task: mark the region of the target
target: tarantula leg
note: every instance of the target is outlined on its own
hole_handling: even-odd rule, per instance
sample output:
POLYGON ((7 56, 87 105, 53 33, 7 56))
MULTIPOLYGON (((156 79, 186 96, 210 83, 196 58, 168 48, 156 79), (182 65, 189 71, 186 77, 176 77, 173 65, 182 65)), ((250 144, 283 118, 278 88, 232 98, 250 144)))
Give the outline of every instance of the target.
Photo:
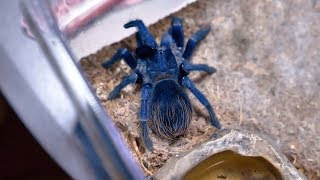
POLYGON ((192 71, 203 71, 208 73, 211 74, 215 73, 217 70, 213 67, 209 66, 205 64, 195 64, 183 63, 181 66, 184 71, 188 73, 192 71))
POLYGON ((148 134, 147 122, 148 118, 148 103, 149 97, 151 93, 152 89, 151 85, 147 84, 145 86, 144 84, 142 88, 141 99, 141 109, 140 116, 141 120, 142 136, 144 142, 147 148, 152 151, 153 147, 152 141, 151 140, 148 134))
POLYGON ((148 30, 144 24, 141 20, 133 20, 124 25, 125 28, 137 27, 138 29, 139 37, 140 35, 142 45, 144 45, 148 46, 152 48, 156 48, 157 46, 157 44, 154 38, 148 31, 148 30))
POLYGON ((111 100, 115 98, 121 90, 122 89, 128 85, 134 83, 138 80, 138 76, 139 77, 137 73, 133 73, 129 75, 124 78, 119 85, 117 85, 109 95, 108 98, 108 100, 111 100))
POLYGON ((194 33, 188 41, 184 52, 183 54, 183 58, 185 58, 186 60, 190 60, 189 59, 193 53, 195 48, 200 41, 204 39, 209 32, 211 28, 209 25, 208 25, 194 33))
POLYGON ((172 17, 172 26, 169 31, 170 35, 172 36, 175 41, 175 42, 177 45, 177 47, 183 47, 184 45, 184 38, 183 29, 182 20, 180 18, 176 17, 172 17))
POLYGON ((103 63, 102 62, 102 66, 105 68, 109 68, 110 67, 116 62, 122 59, 123 58, 130 67, 130 68, 135 69, 137 65, 137 63, 134 59, 132 55, 128 49, 124 48, 120 48, 116 53, 110 60, 103 63))
POLYGON ((214 112, 212 107, 206 97, 197 89, 189 78, 185 76, 185 77, 182 78, 182 84, 190 90, 196 97, 206 108, 208 110, 211 122, 213 126, 219 129, 221 129, 221 126, 214 112))
POLYGON ((142 41, 141 37, 139 33, 134 34, 136 35, 136 39, 137 43, 136 41, 137 45, 137 48, 141 46, 142 46, 142 41))
POLYGON ((173 42, 173 40, 171 36, 168 32, 165 32, 162 37, 161 44, 161 46, 164 46, 169 48, 173 42))

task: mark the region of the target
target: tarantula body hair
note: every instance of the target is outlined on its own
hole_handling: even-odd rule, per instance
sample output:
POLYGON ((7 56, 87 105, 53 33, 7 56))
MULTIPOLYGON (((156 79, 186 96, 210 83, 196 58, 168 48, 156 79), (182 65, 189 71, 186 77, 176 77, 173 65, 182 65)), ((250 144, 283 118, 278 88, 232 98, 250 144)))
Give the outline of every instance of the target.
POLYGON ((192 117, 192 108, 191 103, 184 89, 188 89, 203 105, 207 109, 211 123, 215 127, 220 130, 221 126, 215 114, 211 105, 205 96, 197 89, 193 83, 187 76, 192 71, 203 71, 209 74, 216 72, 216 69, 205 64, 191 64, 190 59, 198 43, 203 40, 210 30, 210 26, 205 26, 192 35, 185 46, 184 39, 182 20, 173 16, 171 28, 163 34, 160 45, 155 40, 141 20, 133 20, 124 25, 125 28, 137 27, 138 31, 136 34, 137 46, 133 54, 128 49, 124 48, 119 49, 113 57, 101 65, 105 68, 108 68, 123 58, 133 71, 130 75, 126 76, 113 90, 109 95, 107 99, 111 100, 115 98, 123 88, 132 83, 138 83, 142 84, 141 95, 141 108, 140 112, 141 128, 142 137, 146 146, 149 150, 153 150, 153 145, 148 133, 148 125, 155 134, 169 140, 176 140, 186 133, 192 117))
POLYGON ((191 103, 187 95, 179 84, 173 80, 169 79, 165 79, 160 81, 155 84, 149 104, 149 112, 150 126, 153 131, 158 135, 167 139, 171 140, 175 140, 179 137, 185 134, 191 120, 192 114, 192 110, 191 103))

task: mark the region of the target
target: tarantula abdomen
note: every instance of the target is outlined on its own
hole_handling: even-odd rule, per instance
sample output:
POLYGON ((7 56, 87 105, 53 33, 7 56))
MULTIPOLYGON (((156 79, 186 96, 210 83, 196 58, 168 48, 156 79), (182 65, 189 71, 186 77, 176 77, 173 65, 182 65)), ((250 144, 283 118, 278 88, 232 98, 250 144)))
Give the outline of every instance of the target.
POLYGON ((175 140, 180 136, 184 135, 190 123, 192 115, 192 109, 190 100, 187 95, 182 88, 178 83, 174 81, 169 79, 165 79, 160 81, 155 84, 151 98, 149 104, 150 109, 149 110, 150 126, 153 131, 160 136, 167 139, 171 140, 175 140))

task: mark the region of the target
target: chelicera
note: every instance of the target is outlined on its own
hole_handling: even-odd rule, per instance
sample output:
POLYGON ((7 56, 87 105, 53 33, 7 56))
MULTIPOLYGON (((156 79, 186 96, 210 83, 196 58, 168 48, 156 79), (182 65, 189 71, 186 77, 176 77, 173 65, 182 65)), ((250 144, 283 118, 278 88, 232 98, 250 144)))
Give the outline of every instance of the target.
POLYGON ((120 84, 115 87, 108 97, 109 100, 114 99, 121 90, 128 85, 134 83, 142 83, 140 120, 143 140, 148 149, 152 151, 153 145, 148 133, 148 124, 154 133, 164 138, 171 140, 175 140, 180 136, 184 135, 190 123, 192 115, 192 108, 190 100, 184 90, 185 87, 190 90, 195 96, 206 108, 209 114, 210 120, 213 126, 220 129, 221 127, 212 107, 207 99, 195 86, 192 81, 188 78, 188 74, 192 71, 203 71, 211 74, 217 71, 216 69, 204 64, 191 64, 190 59, 198 43, 203 40, 210 30, 210 26, 205 26, 192 35, 184 47, 184 38, 182 20, 176 17, 172 17, 172 26, 163 35, 159 46, 155 40, 141 20, 133 20, 124 25, 125 28, 137 27, 138 31, 136 34, 137 47, 133 56, 128 49, 124 48, 119 49, 113 57, 101 65, 105 68, 108 68, 118 61, 124 59, 134 72, 124 78, 120 84))

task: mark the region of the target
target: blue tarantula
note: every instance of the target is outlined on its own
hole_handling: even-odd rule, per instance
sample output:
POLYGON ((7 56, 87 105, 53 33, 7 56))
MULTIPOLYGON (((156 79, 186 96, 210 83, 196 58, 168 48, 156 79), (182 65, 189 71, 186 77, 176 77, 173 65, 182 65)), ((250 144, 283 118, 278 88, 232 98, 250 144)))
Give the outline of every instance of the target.
POLYGON ((137 27, 138 31, 136 34, 137 43, 137 47, 133 56, 128 49, 124 48, 119 49, 111 59, 102 64, 103 68, 108 68, 116 62, 122 59, 133 69, 132 73, 124 78, 120 84, 109 94, 108 99, 114 99, 121 89, 132 83, 142 83, 141 104, 141 127, 143 140, 148 149, 152 150, 152 141, 148 135, 147 124, 155 134, 167 139, 175 140, 180 136, 184 135, 189 125, 192 115, 192 109, 190 100, 184 90, 184 87, 188 88, 195 96, 206 108, 209 113, 210 119, 213 126, 219 129, 221 128, 220 124, 214 112, 212 107, 207 99, 195 86, 187 76, 192 71, 203 71, 212 74, 217 70, 204 64, 190 64, 190 58, 197 45, 210 31, 210 26, 206 26, 194 33, 188 41, 184 49, 184 38, 182 20, 176 17, 172 17, 172 26, 168 31, 163 34, 160 46, 155 40, 141 20, 133 20, 124 25, 125 28, 137 27))

